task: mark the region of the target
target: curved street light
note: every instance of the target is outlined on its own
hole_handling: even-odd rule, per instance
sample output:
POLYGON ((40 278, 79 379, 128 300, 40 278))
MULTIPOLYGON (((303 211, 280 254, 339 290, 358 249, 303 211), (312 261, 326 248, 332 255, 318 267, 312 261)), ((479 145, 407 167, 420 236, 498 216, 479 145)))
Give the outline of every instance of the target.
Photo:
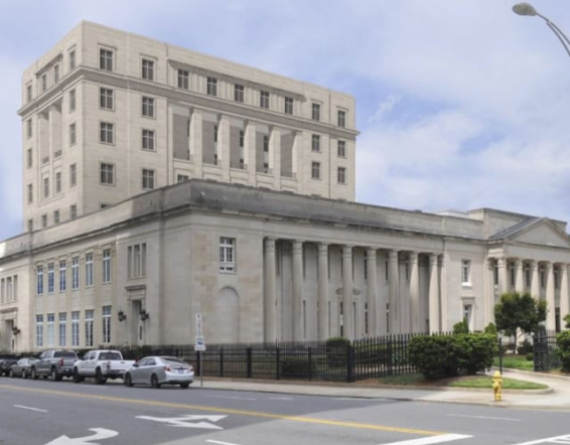
POLYGON ((570 56, 570 41, 566 35, 552 22, 547 18, 536 11, 536 10, 531 4, 524 2, 513 5, 512 10, 517 14, 523 16, 537 16, 543 19, 549 27, 555 34, 560 41, 569 56, 570 56))

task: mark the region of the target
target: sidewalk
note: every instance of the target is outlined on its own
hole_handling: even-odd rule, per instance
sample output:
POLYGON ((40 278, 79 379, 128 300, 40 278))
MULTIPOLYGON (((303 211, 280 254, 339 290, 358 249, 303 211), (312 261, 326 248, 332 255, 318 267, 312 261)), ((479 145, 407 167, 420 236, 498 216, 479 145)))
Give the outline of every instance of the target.
MULTIPOLYGON (((264 392, 273 393, 351 398, 384 399, 431 402, 477 404, 491 406, 529 409, 570 411, 570 377, 558 376, 514 370, 505 370, 503 376, 545 384, 549 386, 550 390, 529 391, 503 391, 503 402, 494 402, 492 390, 472 390, 456 388, 432 389, 376 386, 353 384, 342 384, 336 385, 328 383, 320 384, 279 382, 271 381, 254 381, 238 379, 224 379, 206 378, 204 382, 204 389, 211 389, 264 392)), ((192 386, 196 389, 200 389, 200 382, 198 378, 192 386)))

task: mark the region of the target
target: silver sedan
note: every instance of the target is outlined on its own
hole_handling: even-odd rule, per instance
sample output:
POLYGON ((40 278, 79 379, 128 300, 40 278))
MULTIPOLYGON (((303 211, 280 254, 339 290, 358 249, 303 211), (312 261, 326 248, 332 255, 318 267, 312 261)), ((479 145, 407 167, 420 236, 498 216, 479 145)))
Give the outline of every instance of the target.
POLYGON ((30 377, 31 367, 34 363, 38 361, 38 359, 31 357, 21 359, 10 368, 9 375, 11 377, 20 377, 25 378, 30 377))
POLYGON ((160 388, 162 384, 167 384, 180 385, 180 388, 187 389, 194 379, 194 371, 192 366, 181 360, 175 357, 155 356, 150 356, 142 359, 126 372, 124 379, 125 385, 131 387, 136 384, 149 384, 154 388, 160 388))

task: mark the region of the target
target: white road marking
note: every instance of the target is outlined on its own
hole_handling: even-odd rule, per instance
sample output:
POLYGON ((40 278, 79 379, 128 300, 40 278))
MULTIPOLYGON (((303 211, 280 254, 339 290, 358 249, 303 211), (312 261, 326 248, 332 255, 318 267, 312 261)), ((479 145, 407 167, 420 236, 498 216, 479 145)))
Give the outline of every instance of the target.
POLYGON ((294 398, 290 397, 268 397, 269 400, 273 400, 288 401, 294 401, 294 398))
POLYGON ((384 445, 429 445, 436 444, 470 438, 474 437, 469 435, 449 434, 445 434, 447 435, 442 435, 409 440, 405 441, 395 442, 388 444, 381 444, 384 445))
POLYGON ((96 440, 98 441, 103 440, 114 437, 119 435, 119 433, 115 431, 102 428, 92 428, 88 430, 96 433, 94 435, 78 438, 69 438, 68 436, 64 435, 57 438, 45 445, 96 445, 92 442, 96 440))
POLYGON ((238 445, 236 444, 225 442, 217 441, 213 440, 206 440, 206 442, 213 443, 213 444, 226 445, 238 445))
POLYGON ((208 397, 213 398, 227 399, 236 400, 252 401, 256 401, 258 399, 254 398, 251 398, 234 396, 230 396, 212 395, 208 395, 208 397))
POLYGON ((531 445, 547 443, 564 444, 570 444, 570 435, 566 435, 562 436, 559 436, 548 438, 538 440, 534 441, 517 444, 515 445, 531 445))
POLYGON ((48 411, 49 410, 40 409, 26 406, 18 405, 14 405, 15 409, 16 408, 24 409, 37 412, 47 413, 48 411))
POLYGON ((454 414, 448 414, 448 416, 455 417, 471 418, 476 419, 490 420, 509 421, 520 422, 521 420, 522 419, 508 418, 499 417, 479 416, 466 415, 454 414))
POLYGON ((392 400, 380 398, 361 398, 353 397, 355 398, 347 397, 337 397, 333 399, 335 400, 344 401, 349 401, 364 402, 369 403, 381 401, 390 401, 392 400))
POLYGON ((161 423, 165 423, 175 427, 192 428, 197 428, 217 430, 222 430, 223 428, 213 424, 226 417, 225 415, 185 415, 180 417, 168 418, 161 418, 149 416, 136 416, 136 419, 149 420, 161 423), (192 421, 199 421, 196 423, 189 423, 192 421), (205 421, 200 421, 201 420, 207 420, 205 421), (207 423, 212 422, 214 423, 207 423))

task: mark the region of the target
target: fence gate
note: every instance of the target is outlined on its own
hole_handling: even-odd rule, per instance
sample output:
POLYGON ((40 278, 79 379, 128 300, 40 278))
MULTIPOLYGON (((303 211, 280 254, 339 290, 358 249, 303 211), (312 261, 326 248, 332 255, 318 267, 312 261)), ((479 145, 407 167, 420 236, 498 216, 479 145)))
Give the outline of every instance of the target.
POLYGON ((540 332, 533 336, 534 369, 535 372, 546 372, 551 370, 560 366, 559 360, 556 351, 556 333, 540 332))

